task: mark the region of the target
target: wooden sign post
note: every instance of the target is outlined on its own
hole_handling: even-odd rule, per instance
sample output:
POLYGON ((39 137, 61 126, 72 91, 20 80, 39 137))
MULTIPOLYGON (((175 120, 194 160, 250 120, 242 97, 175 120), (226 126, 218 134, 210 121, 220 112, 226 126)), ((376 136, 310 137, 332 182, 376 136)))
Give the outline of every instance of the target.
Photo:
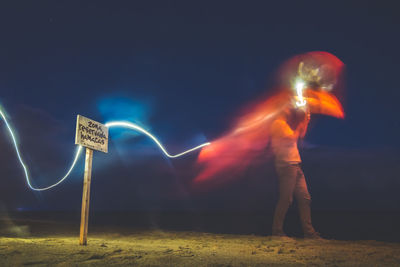
POLYGON ((86 148, 85 166, 84 175, 83 193, 82 200, 81 218, 80 233, 80 245, 86 245, 87 243, 88 222, 89 212, 90 191, 91 177, 92 166, 93 150, 89 148, 86 148))
POLYGON ((82 146, 86 147, 85 165, 84 176, 83 192, 82 201, 81 220, 80 231, 80 245, 87 245, 88 222, 89 216, 90 191, 91 179, 92 166, 93 154, 93 150, 98 150, 107 153, 108 151, 108 128, 104 125, 79 115, 78 114, 77 121, 76 136, 75 143, 82 146))

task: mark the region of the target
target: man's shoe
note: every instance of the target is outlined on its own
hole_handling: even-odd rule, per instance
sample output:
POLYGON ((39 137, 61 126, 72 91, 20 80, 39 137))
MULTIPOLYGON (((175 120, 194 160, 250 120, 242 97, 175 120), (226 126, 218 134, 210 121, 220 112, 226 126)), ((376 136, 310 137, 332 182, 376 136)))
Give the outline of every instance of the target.
POLYGON ((294 241, 294 239, 290 237, 287 236, 286 233, 281 230, 282 231, 273 231, 272 234, 271 238, 274 240, 289 241, 294 241))
POLYGON ((287 237, 286 233, 282 230, 273 230, 272 232, 272 236, 276 236, 276 237, 280 236, 287 237))
POLYGON ((304 233, 304 238, 306 239, 321 240, 325 240, 319 235, 321 234, 315 231, 313 231, 311 232, 304 233))

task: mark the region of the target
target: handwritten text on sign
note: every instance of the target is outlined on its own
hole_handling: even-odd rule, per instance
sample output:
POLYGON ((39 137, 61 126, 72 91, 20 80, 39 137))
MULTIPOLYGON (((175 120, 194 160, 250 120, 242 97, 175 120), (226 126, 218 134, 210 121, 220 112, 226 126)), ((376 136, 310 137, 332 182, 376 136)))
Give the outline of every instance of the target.
POLYGON ((77 118, 76 136, 75 143, 76 144, 95 150, 101 151, 107 153, 108 151, 108 128, 104 125, 85 117, 78 115, 77 118))

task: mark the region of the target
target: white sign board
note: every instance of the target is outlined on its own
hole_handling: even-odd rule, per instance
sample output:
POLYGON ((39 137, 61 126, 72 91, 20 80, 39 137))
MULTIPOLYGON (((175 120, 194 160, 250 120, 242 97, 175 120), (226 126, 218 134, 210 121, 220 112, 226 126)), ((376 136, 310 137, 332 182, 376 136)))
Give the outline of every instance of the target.
POLYGON ((107 154, 108 150, 108 128, 104 125, 98 122, 92 120, 88 118, 78 115, 77 120, 76 133, 75 144, 79 145, 95 150, 101 151, 107 154))

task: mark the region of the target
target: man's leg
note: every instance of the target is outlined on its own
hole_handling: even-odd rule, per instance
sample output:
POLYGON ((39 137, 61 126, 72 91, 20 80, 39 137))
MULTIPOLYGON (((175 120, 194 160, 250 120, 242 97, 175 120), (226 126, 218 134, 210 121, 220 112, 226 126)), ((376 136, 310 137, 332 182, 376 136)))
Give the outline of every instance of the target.
POLYGON ((276 168, 279 178, 279 199, 275 210, 272 229, 272 235, 284 235, 283 228, 283 224, 288 208, 292 202, 294 189, 296 184, 297 169, 291 164, 285 164, 287 165, 277 166, 276 168))
POLYGON ((306 237, 317 237, 318 233, 315 230, 312 225, 311 216, 311 207, 310 209, 311 201, 311 197, 309 193, 304 175, 303 170, 302 172, 301 168, 299 164, 297 167, 297 174, 296 185, 294 190, 294 194, 298 203, 299 214, 305 238, 306 237))

